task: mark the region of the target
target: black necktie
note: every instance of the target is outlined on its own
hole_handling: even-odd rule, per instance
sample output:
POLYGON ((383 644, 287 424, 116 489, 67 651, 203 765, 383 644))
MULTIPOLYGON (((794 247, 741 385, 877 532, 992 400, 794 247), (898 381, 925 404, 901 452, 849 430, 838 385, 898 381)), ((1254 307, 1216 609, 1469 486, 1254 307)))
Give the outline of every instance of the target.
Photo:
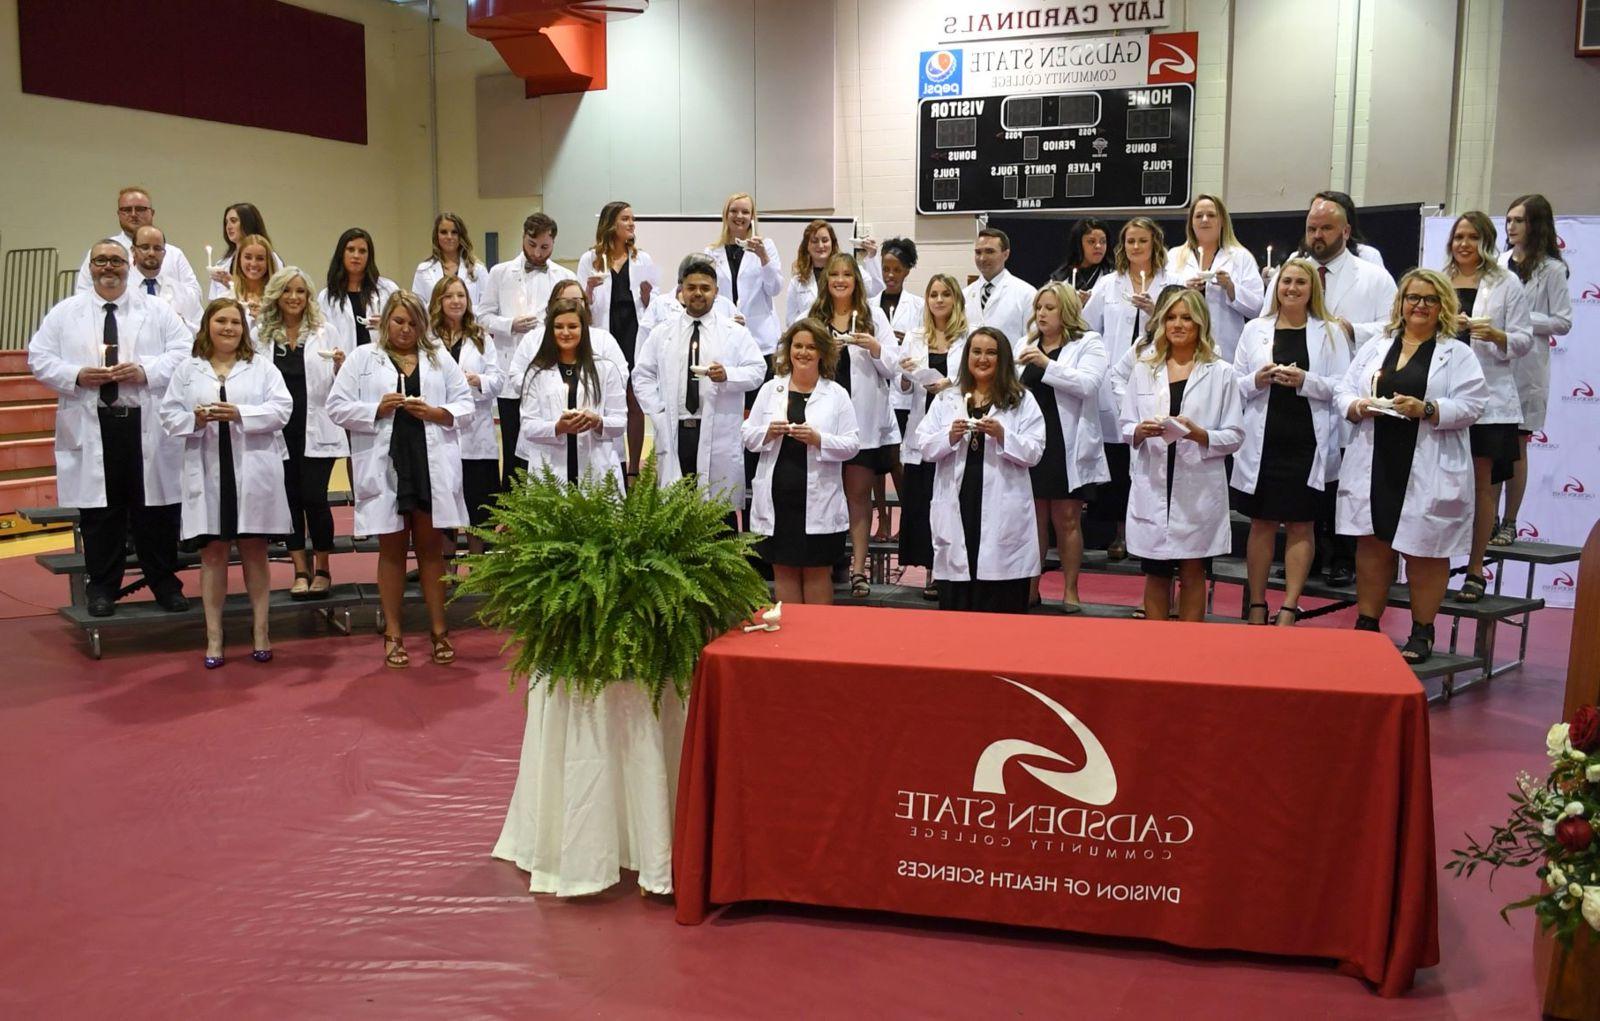
POLYGON ((698 363, 700 355, 700 337, 701 321, 694 320, 689 346, 685 404, 686 410, 691 414, 697 414, 700 406, 699 379, 693 370, 698 363))
POLYGON ((994 282, 991 280, 985 282, 981 291, 980 302, 980 311, 986 311, 990 299, 995 288, 994 282))
MULTIPOLYGON (((115 316, 116 307, 114 303, 106 302, 103 307, 105 311, 105 319, 103 332, 104 356, 104 364, 108 367, 119 363, 118 332, 115 316)), ((100 401, 103 405, 112 406, 118 398, 118 384, 113 381, 104 383, 100 387, 100 401)))
POLYGON ((147 293, 152 296, 157 296, 158 279, 154 278, 145 278, 144 285, 147 293))
MULTIPOLYGON (((1325 293, 1327 285, 1328 268, 1324 265, 1317 266, 1320 281, 1325 293)), ((1326 294, 1323 295, 1326 299, 1326 294)))

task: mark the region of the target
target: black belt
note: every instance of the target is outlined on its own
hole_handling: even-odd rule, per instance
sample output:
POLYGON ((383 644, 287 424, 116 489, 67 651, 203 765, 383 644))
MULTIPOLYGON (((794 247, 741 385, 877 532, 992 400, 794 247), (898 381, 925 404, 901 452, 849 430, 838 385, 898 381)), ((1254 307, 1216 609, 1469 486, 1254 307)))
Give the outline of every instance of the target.
POLYGON ((101 406, 96 407, 101 418, 125 419, 138 415, 141 409, 136 406, 101 406))
POLYGON ((679 429, 698 429, 701 424, 701 419, 679 419, 679 429))

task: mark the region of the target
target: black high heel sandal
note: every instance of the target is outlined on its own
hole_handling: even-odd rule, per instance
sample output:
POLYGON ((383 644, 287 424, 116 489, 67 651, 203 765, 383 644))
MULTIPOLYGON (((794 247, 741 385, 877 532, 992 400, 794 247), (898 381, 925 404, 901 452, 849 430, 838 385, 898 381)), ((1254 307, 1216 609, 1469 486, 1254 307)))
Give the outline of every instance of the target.
POLYGON ((1291 614, 1291 626, 1298 624, 1301 619, 1302 614, 1300 608, 1296 606, 1285 605, 1280 607, 1274 618, 1274 625, 1278 627, 1277 622, 1285 612, 1291 614))
POLYGON ((1362 631, 1378 632, 1381 630, 1378 618, 1365 615, 1358 615, 1354 628, 1355 630, 1362 631))
POLYGON ((1433 624, 1420 624, 1414 621, 1409 639, 1400 650, 1401 655, 1409 663, 1416 664, 1424 662, 1430 658, 1435 637, 1435 628, 1433 624))
POLYGON ((1478 603, 1486 594, 1487 582, 1483 576, 1468 573, 1459 591, 1456 595, 1456 601, 1463 603, 1478 603))
POLYGON ((1263 602, 1253 602, 1248 604, 1245 616, 1245 621, 1248 626, 1265 626, 1268 622, 1265 618, 1266 615, 1264 611, 1264 619, 1258 622, 1250 619, 1255 609, 1259 608, 1265 611, 1269 611, 1269 607, 1267 603, 1263 602))

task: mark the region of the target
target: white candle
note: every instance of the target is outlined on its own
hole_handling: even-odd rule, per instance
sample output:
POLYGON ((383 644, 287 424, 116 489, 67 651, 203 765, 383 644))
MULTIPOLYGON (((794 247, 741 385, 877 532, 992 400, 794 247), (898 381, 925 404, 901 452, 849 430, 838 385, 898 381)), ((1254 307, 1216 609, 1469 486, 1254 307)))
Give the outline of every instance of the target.
POLYGON ((213 265, 213 250, 212 246, 208 244, 205 248, 207 265, 208 269, 213 265))
POLYGON ((1071 281, 1073 289, 1076 290, 1077 288, 1076 282, 1077 274, 1077 269, 1073 268, 1071 272, 1071 281))
POLYGON ((1269 244, 1267 247, 1266 268, 1269 272, 1272 268, 1272 262, 1273 246, 1269 244))
POLYGON ((1141 293, 1145 290, 1146 275, 1146 271, 1141 269, 1139 273, 1139 289, 1141 293))

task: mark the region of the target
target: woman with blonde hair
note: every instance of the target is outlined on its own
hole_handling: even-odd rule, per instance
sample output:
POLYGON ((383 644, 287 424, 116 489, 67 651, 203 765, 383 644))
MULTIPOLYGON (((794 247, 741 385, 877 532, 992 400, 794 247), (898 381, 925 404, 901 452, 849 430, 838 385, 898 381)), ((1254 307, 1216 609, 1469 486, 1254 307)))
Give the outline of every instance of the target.
POLYGON ((776 243, 757 234, 758 216, 754 199, 749 193, 740 192, 729 196, 722 209, 721 228, 717 241, 704 249, 717 271, 718 296, 727 298, 744 317, 746 326, 764 357, 771 358, 776 348, 781 327, 773 305, 774 299, 783 292, 784 282, 776 243))
POLYGON ((1237 240, 1229 214, 1221 198, 1214 195, 1200 194, 1190 204, 1185 225, 1185 242, 1169 253, 1167 268, 1169 277, 1205 295, 1212 322, 1212 330, 1219 357, 1231 363, 1245 323, 1260 314, 1263 302, 1263 282, 1254 256, 1237 240))
POLYGON ((1452 283, 1437 271, 1418 268, 1402 276, 1385 333, 1361 347, 1335 391, 1335 406, 1356 428, 1346 448, 1338 487, 1337 532, 1357 537, 1357 629, 1377 631, 1396 572, 1398 555, 1405 555, 1413 625, 1401 655, 1414 664, 1430 658, 1434 639, 1434 618, 1446 592, 1451 557, 1467 555, 1472 543, 1474 503, 1469 427, 1483 411, 1490 397, 1479 360, 1465 344, 1455 339, 1459 307, 1452 283))
POLYGON ((206 634, 205 669, 224 665, 222 612, 227 593, 229 548, 237 545, 252 610, 252 659, 265 663, 272 658, 269 636, 270 581, 267 554, 268 538, 289 531, 289 510, 284 494, 284 427, 292 415, 292 398, 282 377, 269 358, 256 358, 242 304, 231 298, 213 299, 204 312, 191 357, 176 368, 159 409, 165 433, 184 438, 183 546, 201 554, 201 584, 206 634))
POLYGON ((1316 264, 1301 257, 1286 261, 1277 274, 1266 315, 1245 325, 1233 360, 1243 407, 1243 440, 1234 461, 1231 485, 1238 495, 1237 507, 1252 520, 1247 549, 1248 623, 1267 624, 1266 588, 1279 524, 1285 526, 1285 594, 1274 623, 1290 627, 1300 619, 1299 598, 1315 555, 1314 525, 1327 485, 1338 477, 1341 430, 1332 404, 1334 389, 1350 361, 1347 341, 1326 307, 1316 264))
POLYGON ((328 500, 329 481, 336 461, 349 453, 347 434, 330 420, 325 404, 336 373, 347 353, 342 340, 326 324, 309 274, 293 265, 277 272, 269 281, 264 294, 258 334, 262 349, 269 351, 293 398, 293 411, 283 433, 287 449, 284 480, 291 522, 287 535, 288 550, 295 572, 289 595, 295 601, 326 598, 331 586, 330 557, 334 540, 334 523, 328 500), (305 547, 309 537, 315 571, 305 547))
POLYGON ((1148 620, 1164 621, 1169 617, 1171 580, 1179 581, 1179 618, 1191 622, 1204 620, 1206 578, 1210 557, 1227 553, 1231 546, 1227 475, 1223 458, 1237 450, 1242 440, 1240 398, 1232 366, 1217 357, 1204 296, 1186 288, 1172 295, 1156 312, 1157 326, 1148 351, 1135 361, 1122 402, 1121 431, 1131 446, 1131 484, 1126 527, 1129 552, 1142 558, 1145 578, 1144 609, 1148 620))
POLYGON ((420 297, 432 295, 438 282, 447 277, 458 277, 464 282, 471 305, 475 308, 480 304, 489 269, 476 259, 473 244, 463 218, 454 212, 441 212, 435 217, 432 232, 430 257, 417 265, 411 291, 420 297))
MULTIPOLYGON (((1071 615, 1082 611, 1077 585, 1084 550, 1080 516, 1085 502, 1093 499, 1098 485, 1110 479, 1099 429, 1098 397, 1109 366, 1099 335, 1086 328, 1076 290, 1069 283, 1053 282, 1039 289, 1034 299, 1028 333, 1017 357, 1022 382, 1038 402, 1046 429, 1042 458, 1030 471, 1041 565, 1054 527, 1063 581, 1062 609, 1071 615)), ((1030 602, 1039 603, 1039 576, 1030 582, 1030 602)))
POLYGON ((229 266, 230 278, 226 296, 236 299, 247 310, 252 326, 260 318, 266 285, 273 271, 276 259, 269 240, 262 235, 248 235, 241 239, 229 266))
POLYGON ((1457 339, 1468 345, 1478 359, 1489 394, 1485 408, 1469 430, 1475 482, 1475 520, 1465 579, 1457 598, 1463 602, 1477 602, 1485 595, 1484 559, 1487 545, 1496 528, 1497 487, 1513 477, 1521 451, 1517 432, 1523 417, 1514 364, 1528 356, 1534 344, 1529 296, 1518 277, 1498 264, 1495 227, 1484 212, 1470 211, 1459 216, 1452 227, 1445 274, 1453 285, 1460 308, 1455 320, 1457 339))
POLYGON ((378 586, 385 627, 385 665, 394 668, 408 667, 410 660, 403 643, 403 603, 408 545, 416 552, 421 587, 430 620, 433 662, 450 664, 456 655, 448 636, 445 601, 442 529, 464 527, 470 522, 462 491, 459 428, 469 420, 476 406, 461 369, 428 330, 428 320, 420 299, 410 291, 397 291, 386 302, 372 343, 357 348, 339 371, 327 402, 331 419, 351 432, 351 481, 355 497, 355 532, 379 538, 378 586))
POLYGON ((950 274, 939 273, 930 278, 923 292, 923 313, 920 325, 908 333, 902 346, 899 365, 902 383, 908 383, 914 388, 914 399, 908 414, 900 453, 905 484, 900 496, 900 522, 899 564, 928 568, 922 597, 931 601, 938 598, 938 590, 932 576, 933 550, 929 519, 935 471, 934 462, 923 458, 916 440, 917 429, 939 392, 954 386, 968 329, 963 291, 959 282, 950 274))

